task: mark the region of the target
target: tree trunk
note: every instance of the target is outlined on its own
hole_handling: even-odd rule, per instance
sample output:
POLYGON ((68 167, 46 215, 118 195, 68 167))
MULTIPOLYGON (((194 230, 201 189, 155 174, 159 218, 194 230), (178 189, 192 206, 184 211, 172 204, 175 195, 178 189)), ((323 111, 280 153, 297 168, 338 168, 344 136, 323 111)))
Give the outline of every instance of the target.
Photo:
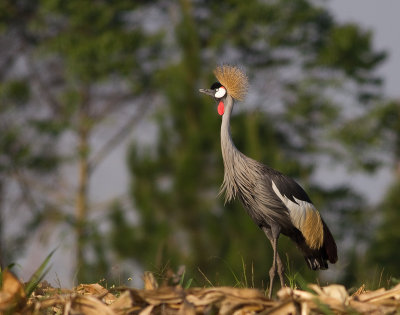
POLYGON ((3 194, 3 184, 1 180, 0 181, 0 267, 3 271, 5 264, 3 245, 3 239, 4 235, 3 228, 3 205, 4 201, 3 194))
POLYGON ((78 187, 76 197, 76 255, 77 279, 80 283, 84 275, 85 267, 85 259, 84 254, 87 238, 86 231, 87 227, 88 205, 88 195, 89 173, 89 153, 90 149, 89 145, 90 123, 88 113, 88 104, 86 99, 80 110, 78 126, 78 165, 79 169, 78 176, 78 187))

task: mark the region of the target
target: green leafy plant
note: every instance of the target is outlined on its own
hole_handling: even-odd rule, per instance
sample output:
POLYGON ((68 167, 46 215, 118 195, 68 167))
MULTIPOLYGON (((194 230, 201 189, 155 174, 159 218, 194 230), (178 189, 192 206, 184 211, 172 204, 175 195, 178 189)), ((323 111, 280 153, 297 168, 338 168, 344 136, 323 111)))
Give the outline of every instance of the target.
POLYGON ((50 269, 50 267, 48 267, 49 262, 56 249, 54 249, 45 259, 35 272, 33 274, 27 283, 25 287, 25 292, 27 297, 29 297, 43 279, 46 276, 50 269))
POLYGON ((189 278, 186 282, 185 284, 185 278, 186 270, 185 270, 182 275, 179 283, 181 287, 182 286, 185 289, 191 288, 190 287, 193 281, 193 278, 189 278))
POLYGON ((299 283, 301 276, 299 273, 300 272, 294 272, 289 260, 289 257, 286 253, 286 270, 285 275, 289 282, 289 286, 291 289, 295 289, 299 287, 300 286, 299 283))

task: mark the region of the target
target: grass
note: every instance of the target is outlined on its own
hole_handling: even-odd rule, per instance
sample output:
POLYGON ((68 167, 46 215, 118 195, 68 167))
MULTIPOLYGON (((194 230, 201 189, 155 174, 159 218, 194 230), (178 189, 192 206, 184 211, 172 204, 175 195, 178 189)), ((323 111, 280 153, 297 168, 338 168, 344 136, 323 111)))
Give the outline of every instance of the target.
POLYGON ((364 281, 365 287, 369 290, 376 290, 382 287, 389 288, 397 284, 396 279, 390 275, 386 275, 385 272, 385 268, 383 267, 377 266, 374 270, 372 275, 369 274, 364 277, 365 279, 365 283, 364 281))
POLYGON ((241 256, 242 268, 243 280, 243 284, 242 282, 243 287, 247 287, 255 288, 255 281, 254 268, 254 264, 252 261, 251 266, 251 286, 249 283, 247 277, 247 269, 246 264, 242 255, 241 256))
POLYGON ((294 272, 291 264, 290 263, 289 257, 287 253, 286 255, 286 266, 285 275, 287 279, 289 282, 289 287, 292 289, 297 289, 298 287, 299 281, 302 281, 304 285, 304 280, 301 276, 298 272, 294 272), (303 280, 298 280, 300 279, 300 276, 302 279, 303 280))
POLYGON ((189 278, 185 283, 185 279, 186 269, 183 273, 179 282, 180 286, 184 288, 185 289, 186 289, 190 288, 193 281, 193 278, 189 278))
POLYGON ((198 270, 205 280, 210 286, 210 287, 214 287, 214 286, 210 280, 208 278, 201 270, 199 267, 198 270))
MULTIPOLYGON (((50 269, 48 266, 49 263, 51 258, 56 250, 55 248, 44 260, 40 266, 38 268, 33 274, 25 285, 24 289, 26 297, 29 297, 34 291, 47 274, 50 269)), ((0 288, 4 287, 3 286, 3 276, 6 271, 10 271, 15 265, 15 263, 8 265, 3 271, 0 267, 0 288)))
POLYGON ((25 287, 25 292, 27 297, 29 297, 39 284, 44 278, 46 276, 50 269, 48 266, 49 263, 51 258, 56 250, 55 248, 45 259, 39 267, 34 273, 29 280, 25 287))
POLYGON ((44 278, 50 269, 48 265, 55 250, 53 250, 44 260, 25 285, 19 281, 10 270, 16 264, 12 264, 3 270, 0 270, 0 308, 0 313, 5 314, 24 313, 23 309, 26 307, 28 300, 44 278))

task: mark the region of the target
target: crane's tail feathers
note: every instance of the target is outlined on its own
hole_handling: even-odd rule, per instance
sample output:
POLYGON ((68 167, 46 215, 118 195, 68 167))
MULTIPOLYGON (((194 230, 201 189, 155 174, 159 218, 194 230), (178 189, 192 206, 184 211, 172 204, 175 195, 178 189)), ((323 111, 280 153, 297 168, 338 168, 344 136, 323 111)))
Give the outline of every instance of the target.
POLYGON ((326 256, 326 257, 329 261, 329 262, 333 264, 337 262, 338 258, 337 253, 337 247, 334 239, 329 229, 325 223, 326 222, 323 222, 324 230, 324 239, 323 248, 325 252, 326 256))
POLYGON ((326 259, 324 259, 320 256, 307 256, 309 257, 304 257, 307 264, 310 269, 315 270, 324 270, 328 269, 328 264, 326 259))
POLYGON ((305 260, 309 268, 313 270, 323 270, 328 269, 328 261, 333 264, 337 262, 338 258, 337 253, 337 247, 333 237, 329 229, 326 224, 322 221, 323 225, 324 237, 322 245, 319 249, 311 249, 306 243, 304 239, 298 244, 304 255, 305 260))

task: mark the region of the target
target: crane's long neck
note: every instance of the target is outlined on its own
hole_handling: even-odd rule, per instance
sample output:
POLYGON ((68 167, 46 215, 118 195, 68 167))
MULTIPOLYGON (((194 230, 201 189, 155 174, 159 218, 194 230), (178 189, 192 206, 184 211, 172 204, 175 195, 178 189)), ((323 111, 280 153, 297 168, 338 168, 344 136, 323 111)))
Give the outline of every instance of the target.
POLYGON ((221 129, 221 148, 224 165, 224 179, 223 183, 221 187, 221 192, 225 191, 226 195, 225 197, 225 201, 229 201, 235 197, 238 191, 238 188, 235 182, 235 165, 240 162, 242 158, 242 154, 238 150, 233 143, 230 131, 230 119, 233 107, 233 99, 229 94, 224 101, 225 111, 222 118, 221 129))
POLYGON ((225 107, 225 111, 222 117, 221 130, 221 144, 222 154, 224 161, 224 163, 228 161, 225 160, 228 159, 230 154, 232 150, 237 150, 232 140, 230 129, 230 121, 231 115, 233 108, 233 101, 232 96, 228 95, 225 100, 224 105, 225 107))

